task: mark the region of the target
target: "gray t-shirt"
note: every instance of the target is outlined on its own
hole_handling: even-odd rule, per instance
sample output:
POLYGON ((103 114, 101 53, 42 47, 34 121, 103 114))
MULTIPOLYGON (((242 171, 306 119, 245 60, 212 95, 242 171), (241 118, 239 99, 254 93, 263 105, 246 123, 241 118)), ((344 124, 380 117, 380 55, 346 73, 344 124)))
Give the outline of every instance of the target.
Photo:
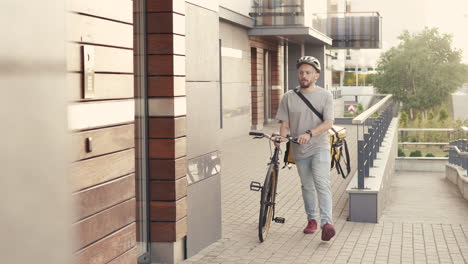
MULTIPOLYGON (((294 90, 287 91, 281 100, 276 117, 277 120, 289 122, 290 133, 292 137, 297 137, 300 135, 305 133, 308 129, 312 129, 316 127, 322 122, 295 92, 294 90)), ((316 86, 316 89, 312 92, 309 93, 301 92, 307 98, 317 111, 323 114, 324 120, 334 120, 333 98, 330 92, 320 87, 316 86)), ((330 149, 329 134, 326 132, 318 136, 313 136, 308 144, 299 145, 297 144, 292 144, 292 149, 293 157, 297 160, 304 159, 320 151, 329 151, 330 149)))

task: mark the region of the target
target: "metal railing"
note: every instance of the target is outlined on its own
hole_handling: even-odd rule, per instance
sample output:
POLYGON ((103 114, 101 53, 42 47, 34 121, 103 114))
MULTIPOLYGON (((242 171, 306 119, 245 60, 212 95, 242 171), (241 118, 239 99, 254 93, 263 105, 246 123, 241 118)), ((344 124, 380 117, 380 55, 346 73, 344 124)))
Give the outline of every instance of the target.
MULTIPOLYGON (((446 152, 447 147, 449 147, 452 140, 454 142, 460 139, 466 138, 468 134, 468 128, 463 126, 456 128, 398 128, 399 136, 399 140, 398 145, 402 147, 402 151, 405 151, 405 148, 410 148, 413 150, 440 151, 444 150, 446 152), (408 133, 424 133, 418 135, 419 139, 423 138, 426 141, 420 141, 415 140, 415 137, 411 137, 408 133), (426 132, 434 135, 427 140, 426 132)), ((432 155, 432 152, 427 153, 432 155)), ((431 157, 430 155, 425 157, 431 157)))
POLYGON ((357 137, 358 159, 358 184, 357 189, 365 189, 365 183, 364 185, 365 178, 372 177, 370 174, 370 168, 374 166, 374 161, 377 157, 379 151, 393 117, 396 110, 396 105, 390 101, 391 95, 386 95, 383 99, 361 114, 353 119, 352 123, 357 125, 358 139, 357 137), (360 140, 359 134, 360 126, 362 126, 363 134, 360 140), (377 117, 370 118, 377 113, 379 113, 377 117))
POLYGON ((450 145, 448 150, 449 154, 449 163, 455 165, 462 167, 468 174, 468 140, 466 139, 460 139, 462 140, 458 140, 450 142, 450 145))
POLYGON ((331 89, 332 96, 333 94, 333 99, 339 99, 343 97, 342 94, 342 90, 340 89, 336 89, 336 88, 332 90, 331 89))

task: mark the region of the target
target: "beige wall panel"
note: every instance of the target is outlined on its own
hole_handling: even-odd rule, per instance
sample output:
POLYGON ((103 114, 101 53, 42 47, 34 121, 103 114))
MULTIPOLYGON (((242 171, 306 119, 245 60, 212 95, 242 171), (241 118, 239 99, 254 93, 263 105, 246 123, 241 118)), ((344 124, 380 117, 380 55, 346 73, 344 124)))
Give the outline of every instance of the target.
POLYGON ((135 128, 134 124, 127 125, 82 132, 72 134, 72 157, 74 161, 110 153, 126 149, 133 148, 135 143, 134 141, 135 128), (85 143, 87 137, 92 137, 92 151, 88 153, 86 151, 86 147, 85 143))
POLYGON ((117 257, 121 255, 127 251, 135 246, 136 242, 136 224, 131 224, 131 225, 123 229, 100 241, 80 251, 75 254, 77 264, 101 264, 107 263, 117 257))
POLYGON ((72 196, 76 209, 75 220, 82 219, 124 201, 135 197, 135 175, 134 174, 118 179, 80 192, 73 195, 72 196))
POLYGON ((130 100, 123 100, 101 101, 97 102, 75 103, 68 105, 68 128, 71 130, 81 130, 105 127, 113 125, 117 125, 134 122, 135 118, 135 113, 134 115, 135 108, 134 99, 130 100))
POLYGON ((98 18, 81 15, 73 13, 68 13, 67 16, 67 40, 74 42, 82 42, 105 45, 120 47, 131 48, 133 47, 133 26, 131 25, 111 21, 98 18))
POLYGON ((132 7, 133 1, 131 0, 101 0, 97 1, 93 0, 68 0, 68 10, 71 11, 83 13, 115 20, 124 22, 129 23, 133 23, 132 17, 133 5, 132 7))
MULTIPOLYGON (((133 50, 116 48, 98 46, 94 46, 94 72, 104 72, 127 73, 133 73, 133 50)), ((67 43, 67 71, 78 71, 82 72, 82 45, 74 43, 67 43)))
POLYGON ((94 242, 135 221, 135 212, 136 200, 132 199, 118 205, 79 222, 73 225, 73 231, 77 238, 75 245, 75 249, 78 250, 94 242))
POLYGON ((70 182, 73 191, 84 189, 116 178, 125 175, 135 172, 135 152, 133 148, 129 150, 123 151, 112 154, 86 160, 72 163, 70 170, 70 182))
MULTIPOLYGON (((86 99, 87 101, 91 100, 114 99, 119 99, 134 98, 134 79, 133 75, 127 74, 95 74, 95 97, 91 99, 86 99)), ((69 100, 74 101, 85 100, 82 97, 82 74, 78 73, 67 73, 67 85, 69 92, 69 100)))

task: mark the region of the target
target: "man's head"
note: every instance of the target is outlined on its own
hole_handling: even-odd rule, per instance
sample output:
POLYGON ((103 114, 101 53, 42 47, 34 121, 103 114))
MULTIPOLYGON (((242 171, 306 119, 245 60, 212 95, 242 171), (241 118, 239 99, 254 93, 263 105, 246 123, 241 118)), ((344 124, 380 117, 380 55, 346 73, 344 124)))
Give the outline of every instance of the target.
POLYGON ((304 56, 298 59, 296 66, 298 69, 298 77, 299 83, 301 88, 307 88, 314 84, 315 84, 320 75, 321 68, 320 63, 315 57, 309 56, 304 56))

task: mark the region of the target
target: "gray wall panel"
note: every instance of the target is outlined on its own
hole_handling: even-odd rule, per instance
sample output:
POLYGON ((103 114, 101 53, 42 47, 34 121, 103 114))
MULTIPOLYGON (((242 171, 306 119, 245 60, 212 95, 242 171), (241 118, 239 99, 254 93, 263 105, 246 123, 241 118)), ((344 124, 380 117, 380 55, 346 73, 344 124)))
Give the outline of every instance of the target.
POLYGON ((186 81, 219 81, 219 18, 217 13, 191 4, 186 4, 186 81))
POLYGON ((217 175, 189 186, 187 192, 190 199, 188 205, 188 231, 189 233, 187 239, 187 257, 191 257, 207 246, 221 238, 221 195, 220 187, 221 181, 220 175, 217 175))
MULTIPOLYGON (((219 70, 219 18, 216 12, 187 2, 186 7, 186 89, 187 105, 187 157, 191 165, 201 157, 215 153, 219 150, 219 144, 221 136, 220 123, 221 112, 220 105, 219 70)), ((221 203, 220 174, 192 183, 188 188, 188 218, 187 249, 188 257, 192 256, 205 247, 217 241, 221 236, 221 203)), ((208 163, 196 163, 202 166, 197 168, 197 172, 208 172, 208 163)), ((208 3, 208 1, 195 1, 199 3, 208 3)))
POLYGON ((303 55, 313 56, 319 60, 320 61, 322 70, 319 79, 318 79, 316 84, 321 87, 326 88, 325 86, 325 82, 327 71, 325 65, 325 46, 321 45, 322 46, 314 46, 305 44, 305 54, 303 55))
POLYGON ((246 29, 232 24, 220 22, 220 37, 222 41, 223 52, 222 63, 223 101, 223 128, 222 130, 223 140, 225 140, 247 134, 250 128, 251 118, 250 69, 250 49, 249 40, 246 29))
POLYGON ((294 89, 298 84, 298 78, 296 66, 296 62, 301 56, 301 46, 297 44, 293 43, 289 43, 288 50, 288 90, 294 89))
POLYGON ((187 106, 187 153, 188 159, 202 155, 219 149, 220 125, 219 84, 215 82, 186 82, 187 106))

